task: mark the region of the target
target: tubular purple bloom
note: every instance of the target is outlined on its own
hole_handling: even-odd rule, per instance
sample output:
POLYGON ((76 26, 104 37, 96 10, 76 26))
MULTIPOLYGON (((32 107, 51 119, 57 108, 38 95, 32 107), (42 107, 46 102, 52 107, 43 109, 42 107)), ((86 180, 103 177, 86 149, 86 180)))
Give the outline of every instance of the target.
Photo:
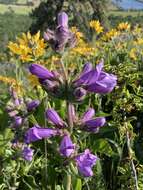
POLYGON ((51 108, 52 109, 47 109, 46 114, 46 118, 53 124, 60 128, 66 127, 66 125, 64 121, 63 121, 55 110, 51 108))
POLYGON ((68 15, 64 12, 62 12, 58 14, 57 23, 58 21, 58 26, 68 27, 68 15))
POLYGON ((48 29, 47 29, 45 33, 44 31, 44 36, 43 36, 46 41, 48 41, 52 39, 53 41, 55 37, 54 36, 54 32, 48 29))
POLYGON ((86 73, 87 73, 93 69, 92 64, 93 63, 87 63, 83 66, 82 75, 86 73))
POLYGON ((37 127, 37 126, 38 125, 34 126, 27 131, 25 135, 25 143, 29 143, 34 142, 38 140, 40 140, 44 138, 49 138, 54 136, 59 135, 59 131, 54 129, 46 128, 37 127))
POLYGON ((83 115, 81 119, 82 124, 83 123, 91 119, 95 114, 95 110, 93 108, 89 108, 83 115))
POLYGON ((24 147, 24 148, 22 152, 22 156, 25 160, 30 161, 32 161, 34 150, 29 147, 24 147))
POLYGON ((40 79, 53 79, 54 77, 53 73, 49 71, 44 67, 40 65, 36 64, 31 64, 29 68, 29 70, 31 73, 31 74, 35 75, 40 79))
POLYGON ((102 94, 111 92, 117 84, 117 77, 114 75, 103 72, 102 71, 97 81, 94 83, 89 84, 86 89, 90 92, 93 92, 102 94))
POLYGON ((74 85, 79 87, 81 86, 87 90, 87 91, 92 92, 103 94, 110 92, 113 90, 117 83, 117 77, 115 75, 109 74, 105 72, 102 71, 103 65, 103 61, 102 61, 98 64, 97 64, 95 69, 89 70, 89 72, 82 72, 78 79, 74 81, 74 85))
POLYGON ((77 86, 84 86, 88 85, 88 82, 89 84, 92 80, 94 82, 97 77, 97 74, 95 70, 96 69, 92 70, 88 72, 84 73, 86 74, 81 74, 79 78, 78 79, 74 81, 74 85, 77 86))
POLYGON ((39 100, 34 100, 30 102, 27 104, 27 110, 30 112, 34 110, 38 107, 40 103, 39 100))
POLYGON ((85 176, 83 177, 88 177, 93 176, 93 173, 92 168, 95 164, 98 158, 96 158, 98 157, 90 153, 89 149, 87 149, 83 152, 85 153, 82 153, 76 156, 75 159, 75 160, 77 164, 78 169, 81 175, 85 176))
POLYGON ((72 142, 69 136, 70 135, 65 135, 62 140, 60 146, 60 151, 61 155, 66 157, 70 157, 73 152, 74 152, 75 146, 72 142))
POLYGON ((106 119, 103 117, 99 117, 95 119, 92 119, 84 122, 86 123, 82 124, 84 125, 84 130, 91 132, 97 132, 100 127, 104 126, 105 122, 106 124, 106 119))
POLYGON ((22 121, 23 121, 22 117, 18 116, 15 116, 14 119, 14 126, 12 127, 18 127, 22 125, 22 121))

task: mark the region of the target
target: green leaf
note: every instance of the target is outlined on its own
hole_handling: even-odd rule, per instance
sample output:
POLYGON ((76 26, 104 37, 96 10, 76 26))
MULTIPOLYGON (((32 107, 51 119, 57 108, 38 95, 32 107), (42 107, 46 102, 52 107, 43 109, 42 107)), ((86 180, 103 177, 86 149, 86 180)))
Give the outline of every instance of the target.
POLYGON ((99 139, 97 140, 96 140, 94 144, 94 148, 96 152, 104 153, 105 155, 112 156, 114 153, 108 141, 104 139, 99 139))
POLYGON ((81 179, 77 178, 76 181, 75 185, 73 189, 77 190, 81 190, 82 188, 82 184, 81 179))

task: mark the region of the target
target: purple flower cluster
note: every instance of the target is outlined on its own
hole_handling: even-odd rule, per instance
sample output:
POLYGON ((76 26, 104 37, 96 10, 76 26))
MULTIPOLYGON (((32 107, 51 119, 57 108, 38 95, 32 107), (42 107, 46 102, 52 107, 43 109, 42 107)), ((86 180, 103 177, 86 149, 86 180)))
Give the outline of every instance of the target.
POLYGON ((86 91, 82 94, 81 92, 81 95, 83 95, 87 92, 92 92, 101 94, 105 94, 111 92, 117 84, 117 77, 115 75, 111 74, 109 74, 103 71, 103 61, 100 62, 100 63, 96 65, 96 68, 93 68, 91 63, 88 63, 84 65, 82 72, 79 76, 73 83, 73 85, 79 89, 80 86, 80 89, 84 89, 86 91))
POLYGON ((14 133, 14 138, 12 141, 12 148, 17 149, 24 147, 22 151, 22 157, 26 159, 27 160, 31 161, 32 159, 33 153, 34 151, 30 148, 26 146, 25 142, 23 142, 22 136, 25 132, 25 129, 24 129, 27 124, 27 115, 31 114, 38 107, 40 103, 39 100, 34 100, 30 101, 26 104, 24 103, 24 99, 20 97, 19 98, 16 92, 15 92, 13 88, 11 88, 10 91, 11 96, 11 100, 8 104, 6 108, 6 110, 10 117, 12 121, 11 127, 14 133))
POLYGON ((74 47, 76 43, 76 36, 69 30, 68 25, 68 15, 64 12, 62 12, 58 14, 58 17, 57 22, 58 20, 58 25, 55 31, 52 31, 48 29, 47 30, 44 34, 44 39, 49 42, 49 43, 53 49, 54 51, 59 52, 63 51, 65 47, 66 46, 70 47, 74 47))
MULTIPOLYGON (((62 138, 59 149, 61 155, 65 157, 71 157, 77 164, 79 171, 83 176, 88 177, 93 175, 92 168, 95 163, 97 159, 97 157, 91 154, 89 150, 85 150, 85 152, 77 155, 74 155, 76 151, 76 146, 72 141, 68 131, 68 124, 62 120, 62 119, 54 109, 51 108, 46 110, 46 114, 45 114, 48 121, 50 123, 56 127, 54 128, 43 128, 37 125, 33 126, 32 128, 28 129, 25 135, 25 143, 29 144, 29 143, 37 141, 46 138, 50 138, 56 136, 61 136, 62 138)), ((79 125, 79 129, 84 131, 93 132, 97 132, 101 126, 102 127, 105 123, 105 121, 106 121, 104 117, 99 117, 95 119, 91 119, 95 116, 95 112, 93 108, 89 108, 83 115, 81 118, 76 120, 79 125)), ((76 117, 73 105, 71 108, 72 110, 72 119, 76 118, 76 117)))
MULTIPOLYGON (((86 97, 88 93, 92 93, 105 94, 111 92, 115 87, 117 83, 117 78, 115 75, 107 73, 103 69, 104 64, 102 60, 94 69, 93 65, 90 63, 86 63, 83 67, 82 72, 73 80, 68 80, 67 75, 70 73, 63 73, 55 71, 50 71, 44 67, 40 65, 36 64, 31 64, 29 68, 30 73, 37 77, 41 85, 46 91, 50 95, 57 98, 66 100, 67 106, 67 116, 66 120, 63 120, 56 111, 52 108, 47 109, 45 113, 46 118, 51 127, 42 127, 37 124, 30 128, 28 128, 24 134, 24 140, 22 152, 22 157, 26 160, 31 161, 34 153, 34 150, 29 147, 30 143, 47 138, 59 136, 61 140, 59 147, 59 154, 69 161, 67 162, 72 161, 76 163, 79 173, 85 177, 89 177, 93 175, 92 169, 98 159, 98 158, 87 149, 83 153, 78 153, 78 148, 73 142, 74 137, 75 139, 73 127, 75 123, 76 129, 81 132, 97 133, 101 127, 105 125, 106 121, 105 117, 95 117, 95 111, 93 108, 89 108, 80 118, 75 112, 74 103, 77 102, 81 102, 86 97)), ((48 30, 44 33, 44 37, 46 41, 48 41, 52 48, 57 52, 61 52, 67 47, 72 47, 76 44, 76 39, 75 35, 69 30, 68 23, 68 17, 66 13, 63 12, 58 14, 58 25, 54 31, 48 30)), ((19 114, 19 108, 23 102, 18 98, 14 92, 12 92, 13 99, 14 101, 13 105, 16 106, 16 109, 8 109, 9 114, 14 120, 13 125, 16 130, 20 128, 23 124, 26 118, 22 115, 19 114)), ((40 103, 38 100, 34 100, 27 103, 25 107, 26 112, 24 113, 29 114, 33 113, 40 103)), ((62 65, 63 72, 65 70, 62 65)))
MULTIPOLYGON (((89 93, 94 93, 105 94, 111 92, 117 84, 117 78, 115 75, 107 73, 103 71, 103 61, 100 62, 100 63, 96 65, 96 68, 93 68, 91 63, 87 63, 85 64, 81 73, 71 84, 72 90, 71 94, 72 100, 78 101, 82 101, 88 92, 89 93)), ((61 89, 64 84, 60 83, 57 78, 60 78, 60 74, 56 76, 55 72, 47 70, 46 68, 37 64, 33 64, 29 67, 29 71, 34 75, 38 77, 39 81, 44 88, 49 93, 53 92, 54 96, 60 97, 60 98, 64 97, 65 92, 61 93, 61 89), (62 96, 59 96, 58 92, 60 92, 62 96)))

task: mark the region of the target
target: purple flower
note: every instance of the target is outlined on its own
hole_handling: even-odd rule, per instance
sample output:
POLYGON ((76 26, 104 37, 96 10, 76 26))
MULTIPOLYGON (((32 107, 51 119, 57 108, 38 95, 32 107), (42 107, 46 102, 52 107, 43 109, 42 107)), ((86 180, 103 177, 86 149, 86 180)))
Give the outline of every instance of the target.
POLYGON ((85 130, 91 132, 98 132, 99 128, 103 126, 104 126, 105 122, 106 124, 106 119, 103 117, 97 117, 96 119, 92 119, 87 121, 85 121, 83 125, 84 125, 83 128, 85 130))
POLYGON ((78 101, 82 101, 85 97, 87 93, 87 91, 83 88, 79 87, 81 88, 76 88, 73 93, 75 97, 76 100, 78 101))
POLYGON ((62 12, 58 14, 58 26, 68 27, 68 15, 64 12, 62 12))
POLYGON ((46 68, 40 65, 36 64, 31 64, 29 68, 29 70, 31 73, 32 74, 36 76, 40 79, 53 79, 54 78, 54 74, 46 69, 46 68))
POLYGON ((75 146, 72 142, 69 136, 70 135, 65 135, 62 140, 60 146, 60 151, 61 155, 66 157, 70 157, 73 152, 74 152, 75 146))
POLYGON ((47 30, 44 34, 44 39, 49 42, 49 43, 53 49, 54 50, 58 52, 63 51, 66 45, 68 45, 70 47, 74 47, 74 46, 76 42, 76 37, 74 33, 73 35, 72 31, 71 33, 68 27, 68 15, 64 12, 62 12, 58 14, 58 19, 57 17, 58 25, 59 26, 57 26, 55 31, 52 31, 48 29, 47 30))
POLYGON ((24 147, 24 148, 22 152, 22 156, 25 160, 30 161, 32 161, 34 150, 29 147, 24 147))
POLYGON ((93 92, 103 94, 111 92, 117 84, 117 77, 114 75, 103 72, 101 72, 100 77, 99 75, 98 81, 97 81, 94 83, 87 86, 87 89, 89 92, 93 92))
POLYGON ((85 72, 83 68, 83 70, 80 76, 74 82, 74 86, 79 87, 81 86, 82 87, 88 91, 91 92, 100 93, 98 94, 103 94, 111 92, 113 90, 117 83, 117 77, 115 75, 109 74, 103 71, 102 72, 103 65, 103 61, 101 61, 96 67, 95 69, 88 70, 90 71, 85 72))
POLYGON ((21 126, 23 121, 22 117, 18 116, 15 116, 14 119, 14 123, 13 127, 17 127, 21 126))
POLYGON ((82 77, 80 76, 85 74, 89 72, 93 69, 92 64, 93 63, 86 63, 83 67, 82 74, 79 76, 82 77))
POLYGON ((38 107, 40 103, 39 100, 34 100, 30 102, 27 104, 27 110, 30 112, 34 110, 38 107))
POLYGON ((82 153, 76 156, 75 159, 75 160, 77 164, 78 169, 81 175, 85 176, 83 177, 88 177, 93 176, 93 173, 92 168, 95 164, 98 158, 96 158, 98 157, 90 153, 91 152, 87 149, 83 152, 85 153, 82 153))
POLYGON ((53 124, 60 128, 66 127, 66 123, 63 121, 55 110, 51 108, 52 109, 47 109, 46 114, 46 118, 53 124))
POLYGON ((43 88, 48 92, 52 93, 53 92, 56 96, 56 94, 58 90, 59 83, 56 81, 52 81, 47 79, 45 80, 40 79, 39 81, 43 88))
POLYGON ((95 110, 93 108, 89 108, 83 115, 81 119, 82 124, 83 123, 91 119, 95 114, 95 110))
POLYGON ((53 40, 54 40, 55 36, 54 38, 54 32, 48 29, 47 29, 45 33, 44 31, 44 38, 46 41, 53 40))
POLYGON ((37 126, 38 125, 34 126, 27 131, 25 135, 25 143, 29 143, 34 142, 38 140, 40 140, 44 138, 49 138, 55 136, 59 134, 59 131, 54 129, 46 128, 37 127, 37 126))

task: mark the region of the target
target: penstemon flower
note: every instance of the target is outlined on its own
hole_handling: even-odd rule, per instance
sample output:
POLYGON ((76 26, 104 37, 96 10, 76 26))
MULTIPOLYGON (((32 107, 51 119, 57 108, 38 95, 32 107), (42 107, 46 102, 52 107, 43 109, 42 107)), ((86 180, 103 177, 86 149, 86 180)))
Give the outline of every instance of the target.
POLYGON ((89 177, 93 176, 93 173, 92 168, 95 164, 98 158, 96 158, 98 157, 90 153, 89 149, 87 149, 83 152, 85 153, 82 153, 76 156, 75 159, 78 169, 82 176, 83 175, 85 177, 89 177))
MULTIPOLYGON (((79 118, 75 108, 79 109, 78 105, 82 103, 84 99, 88 101, 87 96, 91 93, 105 94, 111 92, 115 87, 117 83, 117 77, 102 70, 104 66, 103 60, 93 68, 92 63, 88 62, 84 65, 81 73, 76 75, 76 69, 74 80, 70 72, 70 69, 65 67, 62 59, 60 60, 58 70, 49 70, 45 67, 35 63, 29 66, 29 71, 32 75, 36 76, 42 88, 47 92, 49 100, 48 104, 42 100, 41 106, 43 102, 50 106, 44 110, 44 127, 38 125, 35 117, 35 124, 32 119, 32 127, 29 129, 29 120, 35 116, 34 112, 40 104, 40 100, 34 100, 26 101, 23 97, 23 101, 20 101, 16 94, 13 93, 13 103, 7 108, 14 122, 13 128, 15 131, 15 144, 22 143, 21 148, 22 156, 26 161, 31 161, 34 153, 34 149, 30 148, 30 144, 44 139, 45 156, 47 160, 47 154, 46 139, 50 138, 49 142, 55 146, 51 147, 63 158, 64 162, 67 175, 68 190, 71 189, 71 171, 70 167, 72 162, 76 165, 80 175, 84 177, 90 177, 94 175, 92 169, 98 159, 98 157, 90 152, 90 150, 85 147, 85 152, 79 153, 84 147, 78 145, 81 136, 85 137, 84 133, 96 133, 100 131, 98 130, 106 124, 106 117, 95 117, 95 110, 89 106, 85 113, 79 118), (51 105, 55 105, 56 103, 55 99, 63 100, 64 102, 65 113, 63 119, 51 105)), ((70 31, 68 25, 68 17, 66 13, 62 12, 58 14, 58 24, 55 31, 47 30, 44 34, 44 38, 51 46, 53 50, 61 54, 65 50, 66 52, 66 47, 71 47, 75 45, 76 39, 75 34, 70 31)), ((47 161, 46 166, 47 168, 47 161)))
POLYGON ((68 25, 68 17, 66 13, 64 12, 62 12, 58 14, 58 25, 56 29, 54 30, 56 31, 52 31, 48 29, 47 30, 44 34, 44 39, 49 42, 49 43, 53 49, 54 51, 58 52, 62 52, 66 46, 70 47, 74 47, 76 43, 76 35, 69 30, 68 25))
POLYGON ((64 136, 61 142, 60 147, 60 153, 61 155, 66 157, 70 157, 73 152, 74 152, 75 146, 72 142, 69 135, 64 135, 64 136))

